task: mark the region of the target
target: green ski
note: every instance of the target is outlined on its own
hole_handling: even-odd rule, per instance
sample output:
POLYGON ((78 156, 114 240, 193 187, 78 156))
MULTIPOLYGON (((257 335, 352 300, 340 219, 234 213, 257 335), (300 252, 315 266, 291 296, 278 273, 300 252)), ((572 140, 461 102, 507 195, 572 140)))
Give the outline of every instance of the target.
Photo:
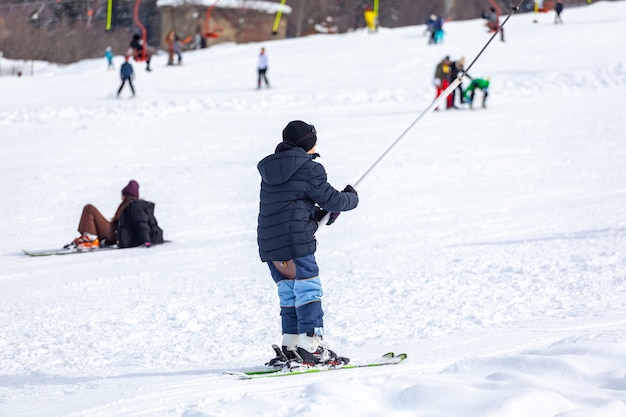
POLYGON ((300 366, 297 365, 289 367, 264 369, 251 371, 231 371, 225 372, 225 374, 238 377, 240 379, 252 379, 274 377, 292 376, 297 375, 322 372, 362 368, 383 366, 400 364, 407 359, 407 354, 403 353, 397 354, 390 352, 382 355, 380 359, 370 363, 362 364, 332 365, 300 366))

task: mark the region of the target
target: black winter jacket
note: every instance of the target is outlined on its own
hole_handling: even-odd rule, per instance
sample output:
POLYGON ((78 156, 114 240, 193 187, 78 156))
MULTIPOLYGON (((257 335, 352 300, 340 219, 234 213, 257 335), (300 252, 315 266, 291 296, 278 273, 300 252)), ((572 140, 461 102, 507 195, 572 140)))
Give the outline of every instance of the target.
POLYGON ((118 246, 123 248, 140 246, 146 242, 153 244, 163 243, 163 231, 158 225, 157 221, 154 215, 155 204, 148 201, 138 199, 132 201, 124 210, 120 216, 118 224, 118 246))
POLYGON ((261 185, 257 235, 260 257, 262 261, 285 261, 315 253, 316 245, 314 234, 319 225, 314 218, 316 205, 329 212, 349 211, 358 205, 358 197, 356 193, 341 192, 333 188, 327 181, 327 175, 323 166, 313 160, 314 156, 308 154, 301 148, 285 141, 277 146, 275 153, 264 158, 257 166, 262 179, 261 185))

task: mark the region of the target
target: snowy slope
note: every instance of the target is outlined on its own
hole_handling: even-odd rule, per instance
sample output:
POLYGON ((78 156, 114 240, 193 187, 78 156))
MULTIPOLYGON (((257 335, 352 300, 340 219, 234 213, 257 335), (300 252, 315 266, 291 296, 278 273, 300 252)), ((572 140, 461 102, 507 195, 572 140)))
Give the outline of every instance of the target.
POLYGON ((119 73, 106 71, 105 58, 62 67, 37 63, 34 77, 0 78, 0 185, 0 412, 1 416, 77 417, 142 416, 194 417, 237 416, 626 417, 626 178, 623 110, 626 106, 626 64, 623 45, 626 2, 601 2, 563 11, 564 25, 553 25, 553 15, 515 16, 507 23, 507 43, 495 40, 471 70, 471 76, 491 77, 489 109, 440 111, 423 118, 359 186, 360 206, 318 233, 318 260, 325 292, 326 342, 358 364, 389 350, 407 352, 410 360, 400 366, 252 381, 238 381, 221 373, 259 366, 271 357, 270 344, 280 341, 277 296, 266 266, 257 259, 256 236, 259 178, 255 163, 274 150, 286 122, 299 118, 317 126, 321 158, 336 189, 355 182, 433 100, 433 68, 444 55, 472 60, 488 39, 480 20, 448 23, 444 45, 428 46, 423 26, 267 42, 272 89, 255 91, 255 64, 261 44, 224 44, 184 55, 184 67, 166 67, 166 54, 156 56, 151 74, 135 63, 137 99, 115 98, 119 73), (156 216, 172 244, 154 248, 50 258, 27 258, 20 250, 61 246, 74 238, 82 205, 92 202, 109 218, 117 207, 120 190, 132 178, 139 181, 143 198, 156 202, 156 216))

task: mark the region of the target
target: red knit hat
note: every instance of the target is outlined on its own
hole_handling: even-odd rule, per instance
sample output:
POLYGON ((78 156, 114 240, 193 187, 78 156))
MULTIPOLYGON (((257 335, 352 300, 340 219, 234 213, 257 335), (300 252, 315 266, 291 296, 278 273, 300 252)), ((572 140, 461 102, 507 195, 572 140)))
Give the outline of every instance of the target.
POLYGON ((122 189, 122 194, 123 194, 139 198, 139 184, 134 180, 130 180, 128 184, 122 189))

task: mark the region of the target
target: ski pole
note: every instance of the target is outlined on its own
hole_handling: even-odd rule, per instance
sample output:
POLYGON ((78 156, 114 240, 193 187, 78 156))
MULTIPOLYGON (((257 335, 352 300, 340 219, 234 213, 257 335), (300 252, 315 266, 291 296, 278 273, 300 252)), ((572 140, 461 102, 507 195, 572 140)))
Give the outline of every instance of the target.
MULTIPOLYGON (((520 7, 524 0, 519 0, 517 4, 512 7, 511 11, 502 23, 489 39, 464 71, 459 73, 456 79, 414 120, 401 134, 361 176, 354 184, 355 189, 369 174, 391 151, 406 135, 424 116, 430 113, 458 87, 462 81, 464 76, 480 57, 510 18, 514 14, 518 12, 520 7)), ((320 224, 326 224, 330 216, 329 212, 320 222, 320 224)))

